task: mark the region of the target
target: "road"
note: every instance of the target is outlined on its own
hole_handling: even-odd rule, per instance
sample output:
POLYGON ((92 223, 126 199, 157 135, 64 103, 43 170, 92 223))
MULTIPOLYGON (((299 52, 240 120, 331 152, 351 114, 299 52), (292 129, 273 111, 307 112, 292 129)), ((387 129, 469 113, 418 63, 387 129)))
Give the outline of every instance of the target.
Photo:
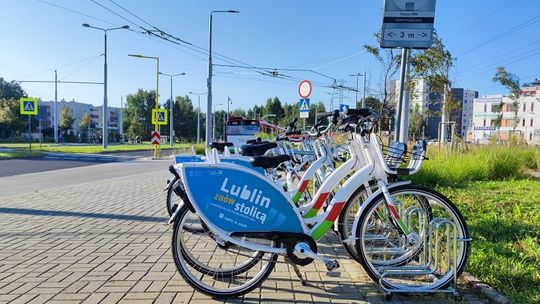
POLYGON ((131 151, 129 152, 108 153, 96 154, 62 153, 55 153, 47 152, 44 157, 35 158, 13 159, 0 159, 0 177, 12 176, 22 174, 55 170, 61 169, 97 165, 95 164, 111 163, 131 161, 142 158, 148 158, 152 156, 150 151, 131 151))

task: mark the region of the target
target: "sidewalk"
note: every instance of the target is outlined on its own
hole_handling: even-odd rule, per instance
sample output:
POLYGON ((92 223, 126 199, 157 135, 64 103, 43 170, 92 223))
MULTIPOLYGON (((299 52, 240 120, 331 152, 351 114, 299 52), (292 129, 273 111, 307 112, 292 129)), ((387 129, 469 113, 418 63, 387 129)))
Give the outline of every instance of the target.
MULTIPOLYGON (((2 226, 0 233, 0 303, 167 303, 210 303, 212 299, 194 290, 180 277, 173 262, 170 247, 172 231, 170 226, 166 225, 165 194, 162 190, 169 175, 165 166, 162 171, 91 182, 54 189, 0 198, 0 222, 2 226)), ((331 234, 320 246, 322 252, 337 255, 342 267, 336 272, 328 275, 322 264, 314 263, 300 269, 308 280, 308 286, 302 286, 290 266, 280 263, 262 286, 240 299, 232 299, 226 302, 265 303, 294 303, 383 303, 384 299, 359 265, 348 258, 344 249, 331 234)), ((450 297, 439 295, 394 296, 391 303, 454 303, 450 297)), ((481 303, 477 295, 465 293, 463 299, 469 303, 481 303)))

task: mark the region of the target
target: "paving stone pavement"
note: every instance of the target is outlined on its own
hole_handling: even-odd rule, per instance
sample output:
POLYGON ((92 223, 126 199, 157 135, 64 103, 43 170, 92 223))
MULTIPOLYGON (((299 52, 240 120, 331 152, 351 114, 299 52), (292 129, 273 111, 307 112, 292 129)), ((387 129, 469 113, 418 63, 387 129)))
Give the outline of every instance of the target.
MULTIPOLYGON (((174 264, 170 248, 172 232, 171 226, 166 225, 165 194, 162 190, 169 173, 164 171, 86 183, 22 195, 0 198, 0 303, 201 303, 218 302, 194 290, 179 275, 174 264)), ((328 275, 323 265, 316 262, 300 269, 309 281, 308 286, 302 286, 289 265, 280 262, 262 286, 243 297, 226 301, 233 303, 294 303, 384 303, 384 299, 360 266, 348 258, 344 250, 332 235, 323 240, 319 251, 338 257, 342 267, 336 272, 328 275)), ((439 294, 435 295, 394 296, 389 303, 452 303, 452 298, 439 294)), ((467 293, 462 297, 465 303, 482 303, 476 295, 467 293)))

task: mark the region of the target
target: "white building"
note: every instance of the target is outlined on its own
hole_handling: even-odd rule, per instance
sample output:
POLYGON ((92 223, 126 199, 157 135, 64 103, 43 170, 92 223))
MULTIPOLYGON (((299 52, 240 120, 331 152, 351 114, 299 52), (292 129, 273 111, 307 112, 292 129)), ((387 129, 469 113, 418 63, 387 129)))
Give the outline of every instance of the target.
POLYGON ((518 110, 516 119, 516 113, 514 110, 514 101, 503 95, 490 95, 474 99, 474 113, 472 126, 469 130, 467 138, 478 143, 487 143, 491 140, 504 141, 508 141, 513 135, 518 137, 531 145, 540 145, 540 110, 540 83, 534 83, 522 88, 522 96, 517 104, 518 110), (500 116, 500 127, 497 126, 497 121, 500 116))
POLYGON ((536 81, 522 88, 522 97, 520 101, 518 113, 518 125, 516 128, 521 134, 521 138, 531 145, 540 145, 540 80, 537 79, 536 81))
MULTIPOLYGON (((414 110, 418 110, 419 113, 424 113, 429 107, 429 102, 430 88, 428 82, 423 79, 413 79, 414 86, 414 90, 410 96, 410 108, 414 110)), ((389 91, 392 95, 392 102, 396 104, 399 100, 400 82, 399 80, 394 80, 390 82, 389 91)))
POLYGON ((454 113, 450 119, 457 123, 458 133, 464 138, 467 134, 467 130, 471 129, 473 123, 474 103, 474 99, 478 97, 478 92, 473 90, 466 89, 460 88, 452 88, 452 98, 456 100, 460 103, 460 109, 454 113))

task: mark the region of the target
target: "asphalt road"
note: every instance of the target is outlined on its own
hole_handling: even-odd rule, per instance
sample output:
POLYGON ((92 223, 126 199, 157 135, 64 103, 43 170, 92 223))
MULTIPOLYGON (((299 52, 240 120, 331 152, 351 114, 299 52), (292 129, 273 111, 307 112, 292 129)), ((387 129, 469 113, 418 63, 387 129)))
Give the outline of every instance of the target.
POLYGON ((47 153, 44 157, 36 158, 14 159, 0 159, 0 177, 12 176, 16 175, 40 172, 70 168, 80 167, 108 163, 112 163, 130 161, 151 156, 151 151, 132 151, 130 152, 91 154, 61 153, 47 153))
MULTIPOLYGON (((145 173, 154 172, 163 172, 163 184, 157 189, 155 189, 156 193, 161 194, 166 185, 166 177, 170 175, 167 170, 171 161, 167 159, 163 160, 137 159, 135 160, 121 161, 74 167, 60 169, 52 171, 44 171, 0 177, 0 197, 5 197, 29 193, 40 192, 51 189, 103 180, 134 176, 145 173)), ((0 161, 1 166, 4 161, 0 161)))

